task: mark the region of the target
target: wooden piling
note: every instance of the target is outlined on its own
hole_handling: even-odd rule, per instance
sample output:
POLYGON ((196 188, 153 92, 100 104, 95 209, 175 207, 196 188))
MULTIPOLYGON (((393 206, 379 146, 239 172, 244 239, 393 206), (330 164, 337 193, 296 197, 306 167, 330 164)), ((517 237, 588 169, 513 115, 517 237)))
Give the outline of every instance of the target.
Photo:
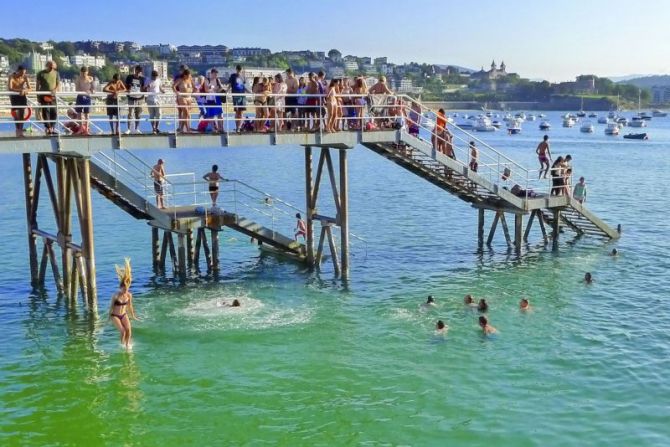
POLYGON ((207 267, 207 271, 209 274, 213 269, 213 264, 210 249, 207 238, 205 229, 203 228, 198 229, 201 233, 201 238, 203 249, 205 256, 207 267))
POLYGON ((534 219, 536 218, 537 210, 532 210, 528 220, 527 223, 525 231, 523 237, 523 241, 527 242, 533 222, 534 219))
POLYGON ((159 273, 161 260, 160 239, 159 229, 156 227, 152 227, 151 230, 152 240, 151 244, 152 262, 152 266, 154 273, 159 273))
POLYGON ((484 238, 485 211, 484 208, 479 208, 478 211, 478 248, 481 249, 483 248, 484 238))
POLYGON ((553 230, 553 238, 552 249, 557 252, 559 245, 560 223, 560 211, 557 207, 552 210, 553 214, 553 220, 552 224, 553 230))
POLYGON ((305 220, 306 226, 306 235, 305 239, 306 245, 306 260, 308 265, 312 266, 314 263, 314 248, 313 221, 312 217, 314 213, 313 207, 313 177, 312 154, 312 150, 311 146, 305 146, 305 200, 306 204, 305 208, 306 212, 305 220))
POLYGON ((95 265, 94 244, 93 217, 90 182, 90 167, 88 159, 82 159, 80 163, 81 188, 83 211, 83 220, 80 224, 82 235, 82 246, 86 267, 86 278, 88 299, 94 302, 97 300, 96 269, 95 265))
POLYGON ((324 227, 327 237, 331 253, 331 258, 333 263, 334 271, 336 276, 340 276, 341 272, 340 263, 338 257, 337 249, 332 232, 332 228, 330 225, 324 227))
POLYGON ((515 216, 514 246, 516 251, 519 252, 521 251, 523 232, 523 215, 518 213, 515 216))
POLYGON ((500 216, 499 212, 495 212, 495 216, 490 229, 486 244, 489 246, 491 245, 497 226, 500 216))
POLYGON ((212 248, 211 246, 212 258, 212 271, 216 273, 219 271, 219 231, 211 228, 211 242, 212 248))
POLYGON ((168 250, 169 242, 168 235, 169 231, 163 231, 163 238, 161 247, 160 251, 160 255, 158 269, 160 274, 165 275, 166 273, 166 261, 168 250))
POLYGON ((326 235, 326 226, 322 224, 322 226, 318 244, 318 246, 316 254, 315 261, 317 268, 320 267, 321 262, 323 254, 323 248, 326 235))
POLYGON ((186 246, 188 266, 189 269, 193 269, 194 261, 194 250, 193 229, 188 229, 186 235, 186 246))
POLYGON ((340 208, 339 221, 341 232, 340 242, 341 244, 341 273, 343 279, 348 279, 350 267, 349 250, 349 230, 348 207, 348 176, 347 153, 346 149, 340 149, 339 159, 340 177, 340 208))
POLYGON ((186 277, 186 272, 187 268, 186 261, 186 235, 182 233, 177 233, 178 241, 178 275, 181 281, 185 281, 186 277))
POLYGON ((24 186, 26 213, 27 235, 28 244, 29 262, 31 278, 31 286, 36 287, 39 283, 38 256, 37 251, 37 239, 33 232, 35 219, 32 213, 32 205, 34 198, 33 180, 32 171, 31 155, 27 153, 22 154, 23 160, 24 186))
POLYGON ((508 247, 510 247, 513 245, 511 239, 509 229, 506 221, 505 214, 503 211, 498 211, 498 212, 500 216, 500 222, 502 226, 504 234, 508 247))

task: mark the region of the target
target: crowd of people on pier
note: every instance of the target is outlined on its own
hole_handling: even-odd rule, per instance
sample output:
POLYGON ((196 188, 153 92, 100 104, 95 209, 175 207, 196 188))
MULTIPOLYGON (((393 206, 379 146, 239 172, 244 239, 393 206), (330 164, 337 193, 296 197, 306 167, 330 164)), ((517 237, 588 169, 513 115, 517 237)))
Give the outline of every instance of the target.
POLYGON ((544 135, 543 140, 537 145, 536 152, 540 164, 539 177, 546 179, 550 174, 552 185, 550 195, 555 196, 572 196, 581 204, 586 202, 587 189, 584 177, 580 177, 578 183, 572 188, 572 157, 569 153, 565 156, 559 156, 552 162, 552 158, 548 135, 544 135))
MULTIPOLYGON (((377 82, 369 88, 362 76, 327 79, 323 71, 298 77, 290 68, 273 76, 256 76, 248 87, 241 65, 226 79, 220 78, 216 67, 201 75, 193 72, 183 64, 171 81, 166 83, 155 70, 146 80, 141 66, 137 66, 123 80, 118 72, 103 86, 104 108, 112 135, 120 135, 123 118, 126 124, 125 134, 143 133, 140 125, 146 108, 152 134, 161 133, 162 109, 176 111, 176 131, 183 133, 205 132, 224 133, 229 131, 244 132, 322 131, 328 133, 346 130, 397 128, 406 124, 405 104, 388 87, 385 76, 380 76, 377 82), (227 128, 227 110, 234 112, 234 128, 227 128), (197 111, 196 127, 192 127, 192 116, 197 111), (225 108, 230 100, 231 109, 225 108), (245 116, 247 109, 253 114, 245 116)), ((87 67, 82 67, 74 82, 76 93, 75 103, 59 104, 60 77, 55 62, 49 61, 36 77, 37 111, 36 121, 42 125, 47 135, 57 135, 58 113, 65 113, 74 126, 63 125, 73 134, 87 135, 91 133, 91 112, 99 95, 96 91, 96 82, 87 67)), ((10 99, 18 137, 24 137, 24 124, 30 119, 32 110, 27 97, 33 89, 23 65, 9 76, 10 99)), ((420 121, 415 115, 414 126, 420 121)))

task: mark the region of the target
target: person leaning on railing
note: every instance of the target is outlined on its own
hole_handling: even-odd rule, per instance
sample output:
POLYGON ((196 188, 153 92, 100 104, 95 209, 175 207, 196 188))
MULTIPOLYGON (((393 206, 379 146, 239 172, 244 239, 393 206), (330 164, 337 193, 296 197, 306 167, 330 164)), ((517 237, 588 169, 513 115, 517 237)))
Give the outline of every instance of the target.
POLYGON ((50 92, 45 94, 39 94, 37 98, 40 106, 40 116, 44 124, 47 135, 57 135, 56 126, 58 115, 56 106, 57 102, 56 93, 60 86, 60 79, 56 63, 52 61, 47 61, 45 69, 40 71, 36 76, 36 89, 40 92, 50 92))
POLYGON ((11 112, 12 116, 16 122, 15 124, 16 130, 16 137, 24 137, 24 122, 30 117, 27 100, 27 94, 31 89, 29 80, 27 76, 25 67, 20 65, 15 72, 10 75, 8 82, 9 91, 13 92, 15 94, 10 95, 10 102, 12 107, 11 112))
POLYGON ((105 100, 107 116, 108 116, 110 123, 111 133, 118 136, 120 132, 118 97, 119 94, 126 91, 125 84, 120 80, 118 72, 112 75, 112 80, 107 83, 102 91, 108 94, 105 100))

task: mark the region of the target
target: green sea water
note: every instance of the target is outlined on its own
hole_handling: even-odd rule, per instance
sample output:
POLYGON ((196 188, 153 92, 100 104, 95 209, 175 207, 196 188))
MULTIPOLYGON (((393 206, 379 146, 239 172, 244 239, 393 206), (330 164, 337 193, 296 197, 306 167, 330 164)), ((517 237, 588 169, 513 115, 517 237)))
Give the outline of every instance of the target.
MULTIPOLYGON (((615 446, 664 446, 670 444, 670 313, 666 304, 670 294, 668 224, 664 205, 670 192, 667 155, 670 144, 670 120, 653 119, 648 142, 630 142, 604 137, 601 125, 593 136, 558 127, 558 115, 552 116, 555 128, 550 134, 554 153, 572 153, 577 176, 587 176, 590 208, 612 225, 623 224, 622 239, 613 243, 594 238, 575 239, 566 231, 558 254, 543 245, 536 227, 521 259, 508 252, 501 235, 490 249, 476 252, 476 210, 360 146, 350 153, 351 230, 367 240, 353 246, 351 280, 345 284, 335 277, 328 263, 317 273, 292 262, 260 254, 247 238, 225 230, 221 239, 221 275, 217 278, 193 278, 185 285, 151 274, 149 229, 95 195, 95 236, 101 316, 106 308, 115 283, 113 264, 130 255, 135 269, 135 307, 142 321, 134 323, 134 346, 131 353, 121 348, 116 330, 106 319, 89 314, 81 302, 73 305, 50 289, 41 294, 29 290, 20 157, 2 157, 0 220, 6 230, 1 249, 0 292, 0 445, 162 445, 257 445, 310 446, 314 445, 615 446), (461 305, 466 292, 490 303, 489 318, 499 333, 483 338, 476 324, 478 313, 461 305), (450 326, 445 336, 434 335, 434 325, 441 318, 450 326), (429 293, 436 297, 437 307, 426 311, 419 307, 429 293), (533 312, 518 311, 520 297, 530 297, 533 312), (219 302, 240 298, 242 308, 221 307, 219 302), (588 286, 579 281, 588 270, 596 280, 588 286), (621 252, 616 258, 607 255, 614 246, 621 252)), ((227 177, 239 178, 297 204, 303 204, 302 152, 297 148, 245 148, 220 150, 137 152, 149 162, 161 154, 170 170, 205 172, 212 162, 218 162, 227 177)), ((529 122, 520 136, 486 135, 485 139, 526 165, 535 163, 534 149, 542 134, 529 122)))

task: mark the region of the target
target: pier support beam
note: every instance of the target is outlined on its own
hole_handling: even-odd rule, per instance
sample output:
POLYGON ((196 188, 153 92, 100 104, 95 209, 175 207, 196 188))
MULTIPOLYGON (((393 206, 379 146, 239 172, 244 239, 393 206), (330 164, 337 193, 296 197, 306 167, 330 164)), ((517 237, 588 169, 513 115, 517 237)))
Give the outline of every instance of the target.
POLYGON ((517 252, 521 252, 523 233, 523 215, 518 213, 515 216, 514 247, 517 252))
POLYGON ((31 284, 34 288, 39 284, 37 252, 37 238, 33 232, 36 225, 36 207, 33 213, 33 203, 36 201, 35 192, 33 188, 33 179, 31 158, 30 154, 26 153, 22 155, 23 159, 24 182, 27 230, 29 261, 31 278, 31 284))
POLYGON ((186 235, 182 233, 177 233, 178 243, 178 265, 177 270, 180 281, 185 281, 187 276, 186 253, 186 235))
POLYGON ((155 227, 151 227, 152 237, 151 247, 152 259, 152 267, 155 274, 160 272, 161 259, 160 240, 159 229, 155 227))
POLYGON ((339 152, 340 199, 339 197, 340 206, 339 221, 341 232, 341 254, 342 258, 341 263, 341 274, 343 279, 348 279, 349 275, 349 230, 348 207, 348 176, 347 151, 341 148, 339 152))
POLYGON ((484 234, 485 214, 484 216, 485 211, 483 208, 479 208, 478 211, 478 247, 480 250, 483 248, 484 238, 484 234))
POLYGON ((46 266, 50 263, 58 291, 77 299, 73 295, 79 286, 87 288, 82 295, 86 299, 90 309, 97 311, 97 296, 93 231, 93 214, 91 200, 90 174, 89 161, 85 158, 56 155, 38 154, 36 158, 34 179, 30 154, 23 154, 24 181, 31 281, 34 286, 44 286, 46 266), (37 216, 42 179, 45 184, 57 232, 53 234, 39 228, 37 216), (82 239, 81 245, 75 244, 72 239, 72 198, 76 204, 77 217, 82 239), (44 240, 44 249, 41 265, 38 265, 37 246, 37 238, 44 240), (50 159, 55 166, 56 177, 54 182, 49 164, 50 159), (55 246, 60 247, 60 256, 56 255, 55 246), (56 259, 60 257, 60 267, 56 259))
POLYGON ((552 250, 557 251, 559 246, 560 222, 560 209, 559 208, 552 209, 553 216, 553 220, 552 225, 553 235, 552 250))
POLYGON ((211 245, 212 243, 211 252, 211 259, 212 271, 217 274, 219 270, 219 230, 215 229, 211 229, 211 245))
POLYGON ((312 150, 311 146, 305 146, 305 178, 306 214, 305 218, 306 226, 306 235, 305 239, 306 243, 306 258, 308 265, 313 266, 315 261, 314 256, 314 234, 313 215, 315 211, 313 208, 314 199, 313 194, 313 179, 312 156, 312 150))
POLYGON ((311 265, 315 264, 319 266, 323 253, 323 246, 327 238, 328 240, 333 260, 337 262, 335 273, 345 279, 349 278, 350 264, 348 204, 348 178, 347 149, 333 148, 339 150, 339 179, 336 172, 329 147, 321 147, 314 180, 312 182, 312 146, 305 146, 305 170, 306 206, 307 214, 306 218, 307 230, 306 240, 307 262, 311 265), (325 171, 327 175, 333 197, 336 214, 335 218, 317 214, 317 206, 321 181, 325 171), (321 221, 322 229, 319 239, 319 247, 314 255, 314 231, 313 224, 315 220, 321 221), (338 256, 332 226, 340 226, 340 246, 341 260, 338 256))

